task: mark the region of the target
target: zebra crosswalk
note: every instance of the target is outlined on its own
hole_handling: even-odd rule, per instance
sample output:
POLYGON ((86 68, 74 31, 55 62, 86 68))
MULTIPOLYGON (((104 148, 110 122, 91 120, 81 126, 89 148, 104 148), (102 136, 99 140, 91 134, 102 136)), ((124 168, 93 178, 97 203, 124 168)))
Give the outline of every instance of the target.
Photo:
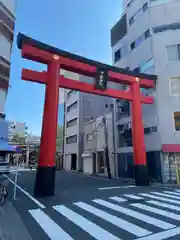
POLYGON ((180 200, 180 191, 177 189, 170 191, 154 192, 130 194, 126 194, 119 196, 114 196, 104 199, 97 198, 87 202, 80 201, 69 204, 53 205, 50 213, 48 209, 33 209, 28 211, 30 215, 45 233, 50 240, 57 240, 61 239, 66 240, 86 239, 109 240, 124 240, 128 239, 145 240, 160 240, 173 238, 174 239, 180 239, 180 200), (81 237, 77 234, 81 233, 81 237), (128 201, 130 200, 136 200, 134 201, 128 201), (76 229, 76 231, 71 229, 76 229))

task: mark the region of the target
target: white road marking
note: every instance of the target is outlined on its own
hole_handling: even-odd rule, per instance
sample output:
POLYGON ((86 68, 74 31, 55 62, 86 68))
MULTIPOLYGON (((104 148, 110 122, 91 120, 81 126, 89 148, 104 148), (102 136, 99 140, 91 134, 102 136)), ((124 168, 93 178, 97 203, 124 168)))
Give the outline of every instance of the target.
MULTIPOLYGON (((112 240, 121 240, 121 239, 113 235, 97 225, 88 220, 82 216, 78 214, 66 207, 62 205, 58 205, 53 207, 55 210, 64 216, 75 224, 82 229, 88 233, 93 237, 98 240, 103 240, 107 239, 112 240)), ((58 240, 62 239, 63 240, 67 239, 66 238, 62 238, 59 236, 58 240)))
POLYGON ((10 168, 9 172, 15 172, 19 171, 17 172, 30 171, 31 172, 32 171, 36 171, 36 169, 32 168, 34 169, 30 169, 16 168, 10 168))
POLYGON ((131 204, 131 206, 133 206, 139 209, 147 211, 153 213, 163 216, 164 216, 171 219, 175 220, 180 221, 180 215, 173 213, 163 210, 153 207, 151 207, 145 204, 135 203, 131 204))
POLYGON ((175 192, 171 191, 164 191, 164 193, 166 193, 174 195, 180 196, 180 193, 175 192))
MULTIPOLYGON (((38 205, 38 207, 42 208, 46 208, 46 207, 31 195, 21 187, 17 184, 16 187, 28 197, 36 204, 38 205)), ((14 186, 15 184, 15 182, 6 175, 5 176, 14 186)))
MULTIPOLYGON (((83 202, 78 202, 73 204, 75 205, 86 211, 91 213, 105 220, 118 227, 127 231, 132 234, 136 235, 136 236, 140 237, 151 234, 153 232, 151 232, 136 225, 124 220, 120 218, 110 214, 106 212, 94 207, 83 202)), ((104 239, 108 239, 107 237, 104 239)))
POLYGON ((141 193, 143 194, 138 194, 140 195, 154 199, 159 200, 165 201, 166 202, 173 203, 179 205, 180 205, 180 201, 170 199, 158 196, 157 196, 150 194, 145 194, 141 193))
POLYGON ((174 205, 163 203, 159 201, 149 200, 151 201, 145 201, 148 203, 161 207, 167 208, 173 210, 180 211, 180 207, 174 205))
POLYGON ((143 198, 135 195, 129 194, 124 194, 125 197, 130 198, 136 200, 143 200, 143 198))
POLYGON ((122 207, 116 204, 113 204, 109 202, 99 199, 94 200, 92 201, 94 202, 101 205, 114 210, 122 213, 126 215, 130 216, 147 223, 155 226, 166 230, 175 227, 175 225, 170 224, 164 221, 162 221, 152 217, 146 215, 135 211, 133 210, 122 207))
POLYGON ((137 186, 134 185, 129 185, 127 186, 122 187, 124 188, 132 188, 137 186))
POLYGON ((108 198, 117 202, 124 202, 128 200, 125 199, 120 197, 115 196, 111 197, 108 198))
POLYGON ((112 187, 114 186, 110 187, 106 187, 98 188, 98 190, 109 190, 115 189, 119 189, 123 188, 121 189, 126 188, 131 188, 136 186, 134 185, 129 185, 127 186, 116 186, 112 187))
POLYGON ((47 215, 40 209, 35 209, 33 210, 29 210, 29 212, 36 221, 48 236, 51 240, 57 240, 61 239, 72 240, 74 239, 61 228, 47 215))
POLYGON ((149 236, 136 239, 137 240, 163 240, 168 239, 175 236, 180 234, 180 227, 176 227, 178 228, 175 228, 165 231, 154 234, 149 236))
POLYGON ((180 199, 180 195, 179 197, 177 196, 173 196, 169 194, 162 193, 156 192, 150 192, 153 194, 165 197, 177 199, 180 199))

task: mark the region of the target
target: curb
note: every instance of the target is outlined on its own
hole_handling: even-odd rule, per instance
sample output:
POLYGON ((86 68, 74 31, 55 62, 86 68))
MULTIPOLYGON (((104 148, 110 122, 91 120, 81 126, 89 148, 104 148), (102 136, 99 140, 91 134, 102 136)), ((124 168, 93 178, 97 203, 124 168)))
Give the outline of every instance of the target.
MULTIPOLYGON (((73 171, 65 169, 62 169, 66 172, 76 175, 82 175, 82 176, 94 178, 99 179, 107 180, 112 181, 112 180, 116 181, 120 181, 122 182, 131 184, 135 184, 135 181, 132 179, 128 179, 116 178, 108 179, 108 177, 104 176, 102 176, 102 177, 95 174, 88 174, 81 172, 73 171)), ((150 183, 149 187, 150 186, 165 187, 173 187, 180 188, 180 185, 179 184, 163 183, 150 183)))

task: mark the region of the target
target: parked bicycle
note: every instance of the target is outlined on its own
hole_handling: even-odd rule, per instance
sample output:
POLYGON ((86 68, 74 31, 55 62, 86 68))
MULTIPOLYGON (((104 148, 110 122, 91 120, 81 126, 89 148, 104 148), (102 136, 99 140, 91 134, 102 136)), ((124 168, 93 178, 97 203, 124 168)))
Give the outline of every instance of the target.
POLYGON ((5 199, 8 195, 8 192, 6 187, 2 184, 0 184, 0 204, 3 204, 5 200, 5 199))

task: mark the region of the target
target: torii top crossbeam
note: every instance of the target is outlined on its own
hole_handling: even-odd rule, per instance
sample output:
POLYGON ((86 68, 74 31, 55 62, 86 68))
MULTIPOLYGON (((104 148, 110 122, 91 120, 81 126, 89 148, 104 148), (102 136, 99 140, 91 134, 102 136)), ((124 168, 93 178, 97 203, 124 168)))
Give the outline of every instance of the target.
MULTIPOLYGON (((20 33, 17 38, 17 44, 20 49, 22 49, 22 57, 28 59, 45 64, 51 61, 54 54, 60 57, 61 69, 69 70, 70 71, 87 76, 96 78, 97 74, 97 69, 108 71, 108 81, 117 82, 115 83, 130 85, 137 80, 135 78, 140 78, 140 88, 154 88, 154 82, 158 77, 155 75, 151 75, 139 73, 135 73, 134 71, 130 71, 120 68, 109 65, 85 58, 78 55, 67 52, 48 45, 33 39, 24 35, 20 33)), ((92 84, 81 83, 81 87, 77 82, 69 79, 64 79, 62 77, 58 87, 70 88, 91 93, 129 100, 132 100, 131 96, 126 92, 122 91, 122 97, 119 91, 113 89, 104 91, 97 91, 92 84)), ((23 70, 22 79, 30 81, 36 81, 40 83, 45 83, 45 74, 33 71, 34 73, 34 79, 31 78, 32 71, 28 70, 23 70), (36 72, 36 78, 35 76, 36 72)), ((152 97, 144 97, 144 95, 141 95, 141 102, 147 104, 153 103, 152 97)))
POLYGON ((37 175, 36 174, 35 195, 40 196, 52 195, 54 191, 55 163, 56 142, 57 124, 57 118, 59 91, 59 87, 78 90, 84 92, 132 101, 132 129, 134 154, 135 178, 137 185, 147 185, 148 181, 148 173, 146 163, 146 154, 144 140, 144 130, 142 116, 141 103, 148 104, 153 104, 153 97, 145 96, 140 92, 140 88, 154 88, 157 77, 154 75, 140 74, 120 68, 94 61, 88 59, 56 48, 48 45, 26 36, 20 33, 17 38, 17 44, 21 51, 22 57, 28 59, 45 64, 47 64, 47 72, 39 72, 26 69, 22 69, 22 79, 39 83, 46 84, 46 88, 44 110, 42 130, 40 150, 37 175), (65 78, 64 76, 60 75, 60 69, 68 70, 83 75, 92 77, 96 80, 94 84, 87 83, 65 78), (108 81, 126 85, 129 85, 129 90, 127 91, 109 88, 106 86, 108 81))

